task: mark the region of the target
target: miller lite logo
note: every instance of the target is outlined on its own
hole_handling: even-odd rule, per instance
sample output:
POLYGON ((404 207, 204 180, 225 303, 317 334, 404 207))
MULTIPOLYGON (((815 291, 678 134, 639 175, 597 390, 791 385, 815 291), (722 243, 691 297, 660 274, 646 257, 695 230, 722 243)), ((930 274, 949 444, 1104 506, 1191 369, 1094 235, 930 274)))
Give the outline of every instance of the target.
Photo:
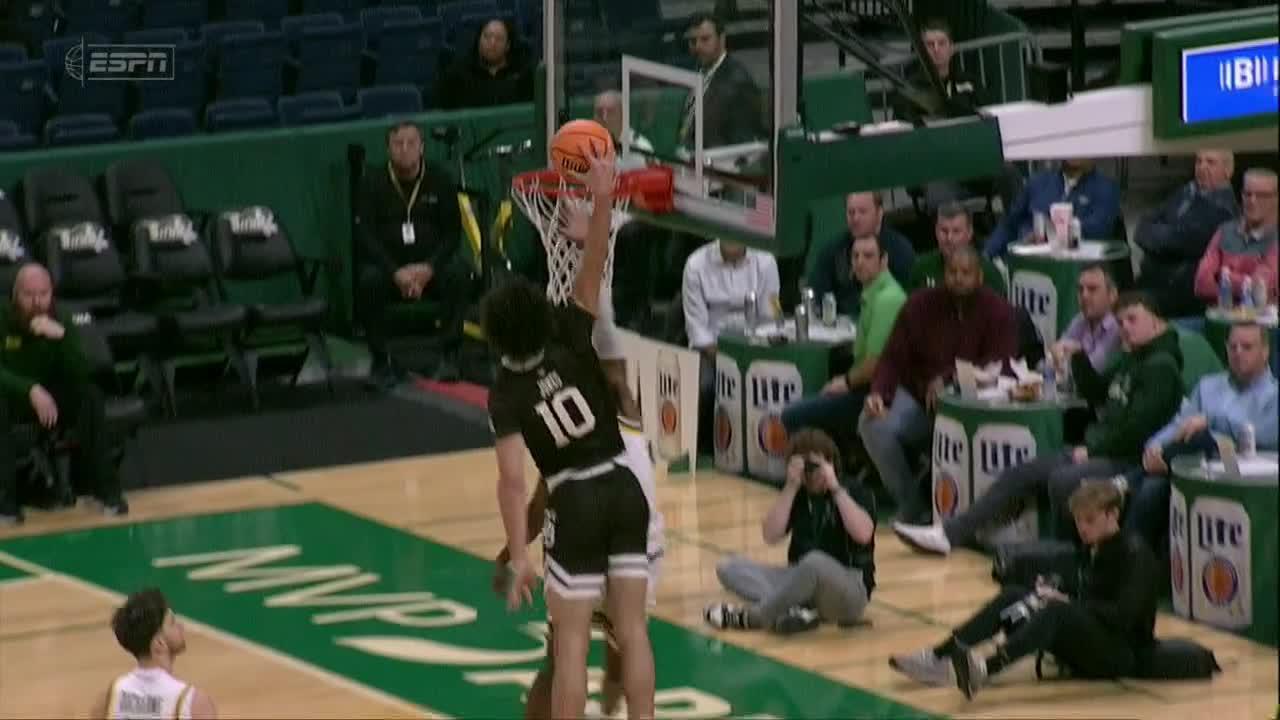
POLYGON ((667 460, 675 459, 683 453, 681 430, 682 421, 680 409, 681 390, 680 385, 680 368, 677 356, 669 350, 660 350, 657 355, 656 370, 657 383, 656 384, 659 427, 658 444, 659 453, 667 460))
POLYGON ((1049 276, 1039 272, 1020 270, 1012 274, 1011 293, 1013 304, 1024 309, 1028 312, 1044 340, 1051 341, 1058 337, 1057 319, 1058 315, 1058 290, 1049 276))
POLYGON ((1226 628, 1246 628, 1252 623, 1252 603, 1250 519, 1242 504, 1219 498, 1202 497, 1195 500, 1191 508, 1188 528, 1191 538, 1190 552, 1192 616, 1195 620, 1226 628))
MULTIPOLYGON (((974 457, 973 462, 973 499, 978 498, 985 494, 1006 470, 1024 464, 1037 456, 1037 443, 1033 434, 1024 426, 997 423, 981 425, 973 436, 974 457)), ((990 527, 979 533, 979 539, 989 545, 1035 540, 1038 536, 1038 525, 1034 501, 1029 500, 1012 509, 1011 513, 994 521, 990 527)))
POLYGON ((742 389, 742 377, 736 362, 728 355, 718 354, 716 358, 714 431, 714 453, 716 467, 727 472, 742 473, 744 464, 742 421, 743 400, 742 389))
POLYGON ((752 434, 749 439, 747 458, 748 472, 772 479, 785 478, 787 433, 781 419, 783 410, 803 395, 802 379, 798 370, 793 364, 765 361, 752 362, 748 369, 745 382, 747 397, 746 426, 752 434))
POLYGON ((1186 497, 1175 487, 1171 487, 1169 515, 1170 583, 1173 609, 1175 613, 1183 617, 1190 617, 1191 600, 1189 583, 1190 569, 1189 561, 1190 545, 1186 497))
POLYGON ((970 504, 971 498, 969 439, 963 426, 954 419, 940 415, 935 420, 934 428, 932 460, 932 493, 935 516, 939 519, 946 519, 954 516, 970 504))

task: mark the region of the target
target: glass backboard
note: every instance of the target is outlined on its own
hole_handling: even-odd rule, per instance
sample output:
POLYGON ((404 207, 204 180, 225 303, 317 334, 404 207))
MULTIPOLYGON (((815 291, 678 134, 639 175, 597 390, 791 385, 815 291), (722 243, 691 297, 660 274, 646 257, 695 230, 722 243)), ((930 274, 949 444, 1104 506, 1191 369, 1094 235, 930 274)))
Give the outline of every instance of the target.
POLYGON ((547 140, 567 120, 593 117, 609 127, 624 149, 621 164, 665 163, 677 171, 676 213, 640 219, 711 237, 729 235, 764 249, 773 250, 775 231, 775 131, 795 121, 796 3, 791 0, 628 0, 624 2, 596 2, 592 0, 544 0, 543 56, 547 66, 544 107, 551 109, 538 120, 547 140))

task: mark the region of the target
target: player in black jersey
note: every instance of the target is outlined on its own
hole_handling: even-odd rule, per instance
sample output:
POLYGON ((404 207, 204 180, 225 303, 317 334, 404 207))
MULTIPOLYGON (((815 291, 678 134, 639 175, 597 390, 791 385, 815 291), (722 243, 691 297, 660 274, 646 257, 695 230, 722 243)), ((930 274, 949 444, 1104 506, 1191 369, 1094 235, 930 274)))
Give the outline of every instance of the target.
POLYGON ((613 164, 595 159, 585 181, 595 200, 572 300, 566 307, 553 308, 540 288, 519 281, 492 291, 482 305, 482 319, 489 342, 500 357, 500 369, 488 400, 499 472, 499 503, 506 532, 513 579, 508 594, 508 607, 517 608, 530 597, 535 575, 528 557, 524 465, 526 448, 547 483, 549 493, 544 532, 547 607, 555 620, 552 716, 580 717, 586 701, 586 662, 593 609, 608 583, 608 610, 623 657, 623 685, 630 717, 653 718, 654 670, 646 616, 648 502, 636 478, 626 464, 613 393, 592 345, 591 336, 608 249, 614 180, 613 164))

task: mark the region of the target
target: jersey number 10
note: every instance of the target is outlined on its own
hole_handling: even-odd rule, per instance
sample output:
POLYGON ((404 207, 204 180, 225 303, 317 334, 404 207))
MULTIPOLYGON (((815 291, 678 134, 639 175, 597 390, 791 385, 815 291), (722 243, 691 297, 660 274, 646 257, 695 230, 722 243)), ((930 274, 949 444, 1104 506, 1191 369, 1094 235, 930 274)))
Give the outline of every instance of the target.
POLYGON ((575 386, 569 386, 561 389, 550 398, 535 405, 534 409, 543 420, 557 447, 562 448, 569 444, 572 439, 580 439, 592 431, 596 424, 596 419, 580 390, 575 386))

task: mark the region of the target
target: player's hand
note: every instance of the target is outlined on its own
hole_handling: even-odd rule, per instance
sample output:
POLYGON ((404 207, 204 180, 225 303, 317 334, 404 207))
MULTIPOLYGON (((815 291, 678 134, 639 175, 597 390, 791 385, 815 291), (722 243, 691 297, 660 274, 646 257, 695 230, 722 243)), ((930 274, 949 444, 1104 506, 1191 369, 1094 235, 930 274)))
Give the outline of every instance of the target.
POLYGON ((871 419, 877 419, 883 416, 886 411, 884 400, 878 393, 872 393, 867 396, 864 405, 864 409, 871 419))
POLYGON ((614 194, 616 183, 616 169, 613 161, 605 156, 591 144, 592 156, 589 160, 590 168, 584 177, 585 183, 593 198, 597 199, 611 200, 614 194))
POLYGON ((1197 415, 1187 419, 1179 426, 1177 440, 1184 441, 1201 432, 1207 429, 1208 425, 1207 417, 1203 415, 1197 415))
POLYGON ((803 457, 799 455, 792 455, 788 462, 786 472, 786 485, 790 486, 797 487, 803 482, 805 461, 803 457))
POLYGON ((58 417, 58 408, 56 402, 50 393, 40 385, 36 383, 29 392, 29 399, 34 412, 41 426, 47 429, 51 429, 56 425, 58 417))
POLYGON ((821 395, 834 396, 845 394, 850 390, 845 376, 841 375, 831 379, 821 390, 821 395))
POLYGON ((504 547, 499 553, 495 559, 495 563, 494 572, 491 581, 491 587, 494 593, 499 597, 505 597, 511 582, 511 574, 508 567, 509 555, 508 550, 504 547))
POLYGON ((41 315, 32 319, 30 326, 30 331, 37 336, 42 336, 52 340, 60 340, 65 334, 65 329, 63 325, 47 315, 41 315))
POLYGON ((1154 445, 1146 448, 1143 455, 1142 462, 1144 470, 1150 473, 1158 475, 1164 475, 1168 473, 1168 468, 1163 457, 1163 450, 1159 447, 1154 445))
POLYGON ((536 578, 536 573, 526 557, 514 561, 511 565, 511 583, 507 590, 507 604, 508 610, 513 611, 520 609, 525 603, 532 604, 533 600, 532 593, 536 578))

